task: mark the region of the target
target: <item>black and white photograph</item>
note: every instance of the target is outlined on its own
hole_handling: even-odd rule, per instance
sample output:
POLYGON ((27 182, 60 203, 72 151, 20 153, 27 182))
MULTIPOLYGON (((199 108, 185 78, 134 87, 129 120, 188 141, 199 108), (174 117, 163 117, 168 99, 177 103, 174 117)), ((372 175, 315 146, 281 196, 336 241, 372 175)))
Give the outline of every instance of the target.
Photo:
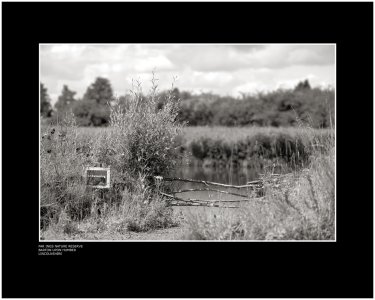
POLYGON ((335 241, 336 224, 335 169, 335 75, 336 44, 39 44, 40 88, 40 241, 252 241, 335 241))
POLYGON ((373 298, 373 157, 373 91, 373 3, 349 2, 212 2, 208 1, 158 2, 18 2, 2 1, 2 105, 2 130, 2 205, 2 278, 1 297, 7 298, 373 298))

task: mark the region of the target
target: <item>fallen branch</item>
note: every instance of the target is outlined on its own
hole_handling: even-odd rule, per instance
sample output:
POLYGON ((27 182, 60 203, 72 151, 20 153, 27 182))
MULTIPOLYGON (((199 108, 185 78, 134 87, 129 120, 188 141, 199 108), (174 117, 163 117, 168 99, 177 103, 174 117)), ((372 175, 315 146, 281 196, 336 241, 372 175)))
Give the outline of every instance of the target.
POLYGON ((260 176, 281 176, 286 174, 273 174, 259 173, 260 176))
POLYGON ((206 203, 225 202, 240 202, 257 201, 261 201, 264 197, 259 198, 255 198, 249 199, 251 198, 243 199, 224 200, 217 200, 211 199, 207 200, 197 199, 184 199, 176 196, 170 195, 162 192, 158 192, 162 195, 172 199, 175 200, 186 202, 199 203, 206 203))
POLYGON ((224 191, 215 189, 206 188, 203 188, 199 189, 187 189, 176 191, 170 192, 173 194, 183 193, 186 192, 203 191, 208 191, 217 192, 230 195, 233 195, 246 198, 248 197, 247 195, 239 194, 237 193, 224 191))
POLYGON ((168 205, 175 206, 200 206, 211 207, 228 208, 240 208, 237 206, 222 206, 214 204, 206 204, 194 203, 190 204, 186 203, 171 203, 168 205))
POLYGON ((253 181, 247 182, 247 185, 262 185, 263 181, 262 183, 262 180, 255 180, 253 181))
POLYGON ((179 181, 196 183, 205 184, 206 186, 211 185, 224 187, 231 188, 239 189, 246 188, 254 188, 254 184, 255 185, 259 184, 260 181, 256 183, 250 182, 250 184, 244 185, 239 185, 241 186, 235 185, 223 184, 214 182, 197 180, 190 179, 176 178, 164 178, 160 176, 157 178, 166 181, 179 181))

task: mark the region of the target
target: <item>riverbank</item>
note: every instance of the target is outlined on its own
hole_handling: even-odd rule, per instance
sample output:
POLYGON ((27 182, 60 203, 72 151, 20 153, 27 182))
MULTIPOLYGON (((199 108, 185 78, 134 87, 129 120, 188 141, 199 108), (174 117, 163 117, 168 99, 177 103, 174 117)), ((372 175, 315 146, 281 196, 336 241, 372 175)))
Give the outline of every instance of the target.
POLYGON ((282 165, 296 168, 308 165, 311 154, 318 147, 323 147, 334 135, 334 131, 330 129, 317 129, 302 127, 279 128, 273 127, 240 127, 236 128, 226 127, 186 127, 179 141, 181 145, 180 151, 185 155, 185 161, 191 165, 207 167, 236 167, 262 169, 276 165, 282 165))
MULTIPOLYGON (((260 169, 277 164, 299 167, 308 165, 308 160, 315 148, 323 147, 335 134, 333 129, 318 129, 306 127, 238 127, 206 126, 183 127, 181 135, 177 138, 172 146, 184 156, 183 163, 195 166, 227 168, 229 167, 252 168, 260 169)), ((78 131, 80 139, 87 143, 100 137, 102 133, 110 131, 110 128, 81 127, 78 131)))
MULTIPOLYGON (((46 221, 40 236, 45 240, 179 240, 191 239, 195 240, 206 239, 210 240, 233 239, 272 239, 272 226, 282 223, 287 234, 275 235, 283 239, 332 239, 332 208, 327 209, 327 203, 331 206, 332 198, 323 201, 320 208, 316 199, 308 195, 317 195, 315 187, 323 180, 322 194, 324 194, 324 183, 329 183, 329 192, 334 191, 332 176, 319 178, 318 171, 325 171, 326 167, 312 169, 313 176, 298 175, 298 170, 309 169, 314 161, 310 159, 318 153, 322 158, 333 148, 329 145, 334 145, 333 131, 304 128, 242 128, 237 130, 235 135, 232 128, 206 128, 185 128, 180 138, 175 142, 177 150, 203 164, 209 167, 214 166, 216 161, 220 165, 226 166, 229 161, 231 166, 238 165, 248 160, 253 164, 245 166, 264 171, 266 166, 275 166, 275 162, 282 163, 294 170, 301 179, 289 180, 287 192, 283 189, 282 194, 270 187, 268 195, 271 206, 263 205, 243 207, 243 213, 238 214, 236 210, 223 211, 215 214, 212 207, 202 213, 199 209, 190 214, 182 216, 174 213, 165 205, 165 199, 159 198, 149 206, 144 201, 154 196, 143 186, 144 178, 126 177, 132 182, 131 189, 113 191, 107 196, 111 199, 109 207, 106 203, 92 205, 92 195, 87 195, 81 183, 56 182, 60 185, 43 184, 41 192, 44 200, 53 201, 56 197, 55 192, 62 190, 67 202, 54 213, 48 201, 40 201, 44 207, 42 219, 46 221), (283 218, 275 220, 264 228, 250 222, 262 222, 260 217, 270 218, 264 211, 265 206, 271 212, 279 214, 280 206, 286 205, 286 218, 294 218, 293 222, 285 224, 283 218), (294 201, 310 201, 299 216, 293 214, 294 204, 290 205, 289 201, 303 183, 305 193, 300 200, 294 201), (329 234, 322 233, 321 226, 325 226, 324 220, 320 223, 320 211, 328 211, 329 219, 329 234), (314 232, 306 231, 306 226, 313 226, 314 232), (298 232, 294 231, 293 226, 297 226, 298 232), (239 223, 243 227, 239 232, 239 223), (207 161, 214 162, 210 165, 207 161)), ((68 152, 75 159, 82 158, 82 162, 89 161, 92 155, 105 158, 109 155, 104 142, 98 144, 104 132, 108 133, 111 129, 78 128, 70 133, 71 139, 64 139, 64 131, 56 129, 57 137, 52 149, 58 153, 68 152)), ((65 155, 58 162, 61 169, 66 168, 65 155)), ((45 150, 45 158, 51 157, 48 146, 44 144, 45 150)), ((334 173, 334 166, 331 161, 327 172, 334 173)), ((228 171, 222 168, 218 173, 228 171)), ((330 153, 330 161, 335 160, 330 153)), ((275 173, 273 168, 269 173, 275 173)), ((73 169, 78 174, 79 170, 73 169)))

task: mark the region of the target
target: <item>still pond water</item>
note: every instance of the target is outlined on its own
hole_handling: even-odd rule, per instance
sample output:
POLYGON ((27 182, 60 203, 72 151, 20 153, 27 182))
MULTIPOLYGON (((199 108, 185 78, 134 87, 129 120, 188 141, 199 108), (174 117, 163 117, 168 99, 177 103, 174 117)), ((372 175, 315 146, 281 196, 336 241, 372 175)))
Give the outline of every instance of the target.
MULTIPOLYGON (((248 182, 259 178, 259 171, 254 169, 244 168, 206 168, 199 166, 182 166, 171 176, 181 178, 215 182, 219 183, 235 185, 244 185, 248 182)), ((177 194, 175 195, 185 199, 190 198, 205 200, 213 199, 214 200, 230 200, 241 199, 241 197, 208 191, 195 191, 193 192, 186 192, 177 194)), ((178 190, 200 188, 208 188, 204 184, 179 182, 175 189, 178 190)), ((208 187, 225 191, 238 193, 246 195, 246 189, 240 189, 242 190, 210 186, 208 187)))

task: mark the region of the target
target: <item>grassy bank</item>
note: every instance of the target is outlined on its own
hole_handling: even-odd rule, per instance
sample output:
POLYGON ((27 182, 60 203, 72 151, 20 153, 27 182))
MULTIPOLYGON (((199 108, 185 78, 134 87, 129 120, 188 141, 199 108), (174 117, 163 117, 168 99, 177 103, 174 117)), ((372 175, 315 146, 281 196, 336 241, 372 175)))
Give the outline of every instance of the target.
MULTIPOLYGON (((179 102, 168 96, 162 109, 156 109, 155 87, 146 99, 136 90, 126 110, 120 105, 111 106, 111 117, 110 126, 106 128, 77 128, 73 114, 68 114, 57 127, 43 126, 41 134, 40 163, 40 194, 41 238, 45 240, 98 239, 127 239, 136 233, 138 238, 142 239, 142 233, 148 234, 157 230, 179 230, 167 233, 175 239, 251 239, 334 239, 335 205, 334 130, 316 130, 302 124, 297 128, 256 128, 192 127, 184 128, 176 120, 179 102), (167 192, 174 188, 169 185, 160 185, 155 176, 169 176, 179 165, 184 155, 199 164, 215 166, 240 165, 264 170, 263 180, 264 186, 263 197, 233 210, 197 210, 183 216, 167 204, 166 198, 160 195, 160 189, 167 192), (83 174, 87 166, 111 167, 111 188, 107 190, 93 189, 87 186, 83 174), (270 170, 265 167, 277 164, 286 166, 281 175, 275 177, 274 167, 270 170)), ((253 198, 258 195, 250 193, 248 197, 253 198)))
MULTIPOLYGON (((176 149, 187 158, 187 162, 193 165, 200 165, 216 167, 249 167, 259 169, 273 165, 273 163, 280 164, 286 167, 295 168, 307 166, 312 153, 316 147, 321 147, 323 150, 327 141, 331 139, 334 134, 333 129, 319 129, 309 128, 305 126, 281 128, 273 127, 224 127, 216 126, 212 127, 200 126, 183 128, 180 135, 176 138, 171 146, 176 149)), ((99 138, 102 134, 110 132, 112 128, 103 128, 83 127, 78 129, 78 134, 81 140, 89 142, 91 140, 99 138)))
POLYGON ((266 127, 239 127, 235 128, 223 127, 189 127, 185 129, 181 138, 181 151, 188 154, 191 159, 191 163, 201 165, 219 167, 238 166, 262 169, 274 163, 295 168, 307 166, 312 153, 316 147, 322 147, 334 134, 332 130, 328 129, 315 129, 303 127, 284 128, 266 127))
POLYGON ((154 176, 159 175, 165 176, 176 167, 179 155, 170 145, 180 133, 181 125, 176 123, 178 102, 170 97, 166 99, 166 104, 160 111, 155 109, 155 87, 147 98, 142 97, 140 89, 135 91, 126 111, 119 105, 111 106, 111 116, 110 129, 86 133, 76 126, 76 121, 73 114, 67 114, 64 119, 58 126, 41 128, 40 171, 41 239, 70 239, 77 235, 89 239, 93 233, 105 233, 142 232, 176 226, 177 222, 173 215, 173 211, 158 194, 154 176), (83 174, 86 166, 111 166, 111 188, 107 190, 90 188, 86 184, 83 174))
POLYGON ((195 240, 335 240, 335 155, 334 140, 324 143, 325 151, 315 150, 310 159, 309 165, 305 168, 296 172, 274 177, 270 174, 265 174, 262 179, 265 187, 265 194, 263 198, 254 199, 254 201, 242 206, 237 210, 222 209, 222 211, 213 213, 210 209, 197 214, 189 214, 187 222, 187 229, 183 238, 195 240))
MULTIPOLYGON (((266 172, 263 178, 265 185, 265 197, 247 205, 242 205, 240 209, 193 209, 184 211, 184 218, 171 207, 167 207, 164 200, 147 187, 146 178, 128 174, 121 178, 129 183, 125 189, 115 189, 104 196, 87 191, 84 185, 67 181, 66 186, 58 185, 53 188, 54 195, 42 180, 42 223, 44 224, 41 237, 47 239, 153 239, 153 232, 160 232, 156 239, 230 240, 235 239, 251 240, 292 239, 334 239, 335 201, 335 168, 334 137, 329 130, 316 130, 309 128, 215 128, 185 128, 182 133, 185 146, 206 138, 218 141, 227 145, 240 145, 243 140, 258 141, 260 136, 273 138, 288 135, 292 138, 299 138, 305 141, 301 150, 310 155, 304 166, 291 173, 275 178, 266 172), (173 234, 169 233, 163 237, 163 230, 167 228, 176 228, 173 234), (48 206, 53 200, 59 199, 59 206, 48 206), (313 143, 320 140, 320 144, 313 143), (151 203, 146 202, 152 199, 151 203)), ((113 129, 79 128, 72 128, 70 141, 75 141, 71 152, 75 158, 66 159, 70 152, 65 150, 55 141, 62 155, 59 170, 63 167, 72 173, 81 174, 83 166, 95 162, 93 158, 106 157, 112 155, 102 149, 108 149, 109 138, 113 129), (76 148, 87 146, 77 157, 76 148)), ((121 176, 115 175, 113 179, 115 188, 120 181, 121 176)), ((48 133, 51 128, 44 128, 42 133, 48 133)), ((68 172, 61 178, 69 178, 68 172)), ((50 171, 55 172, 51 164, 50 171)), ((48 175, 50 180, 55 175, 48 175)), ((61 130, 55 133, 59 135, 61 130)), ((282 159, 276 155, 276 159, 282 159)))

